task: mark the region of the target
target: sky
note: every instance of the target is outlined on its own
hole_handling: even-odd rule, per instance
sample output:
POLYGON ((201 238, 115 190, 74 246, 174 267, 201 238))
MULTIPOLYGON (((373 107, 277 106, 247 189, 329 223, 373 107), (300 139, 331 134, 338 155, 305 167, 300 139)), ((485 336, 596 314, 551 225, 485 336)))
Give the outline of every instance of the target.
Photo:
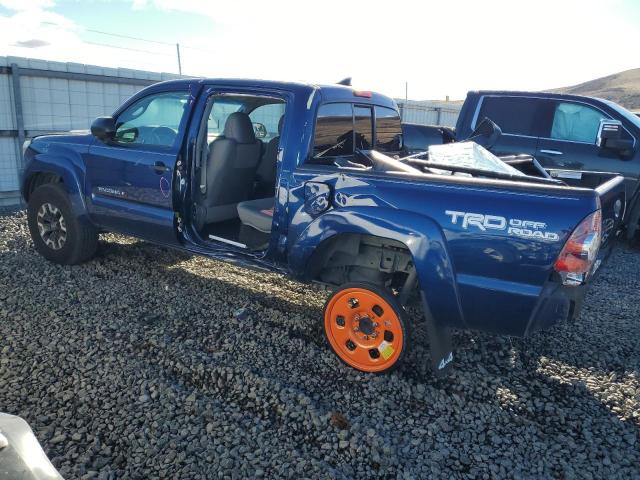
POLYGON ((409 99, 462 99, 469 89, 539 90, 572 85, 640 66, 637 47, 640 43, 640 0, 505 0, 391 1, 327 0, 235 0, 222 2, 214 0, 0 0, 0 56, 14 56, 178 73, 176 43, 180 44, 182 73, 195 76, 257 78, 331 84, 350 76, 355 87, 376 91, 403 99, 407 85, 409 99))

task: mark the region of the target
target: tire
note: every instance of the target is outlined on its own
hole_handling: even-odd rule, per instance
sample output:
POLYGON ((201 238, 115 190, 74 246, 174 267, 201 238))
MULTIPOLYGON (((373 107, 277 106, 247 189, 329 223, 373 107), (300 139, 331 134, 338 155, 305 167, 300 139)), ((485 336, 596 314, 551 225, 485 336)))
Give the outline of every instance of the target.
POLYGON ((58 183, 41 185, 31 194, 27 208, 29 230, 37 252, 49 261, 59 264, 72 265, 81 263, 91 258, 97 250, 98 236, 97 228, 85 221, 80 220, 74 213, 68 196, 62 184, 58 183))
POLYGON ((405 358, 410 346, 410 338, 409 323, 407 314, 394 295, 386 289, 367 283, 348 283, 342 286, 329 297, 324 307, 324 329, 326 338, 332 350, 346 364, 360 371, 371 373, 387 373, 398 367, 405 358))

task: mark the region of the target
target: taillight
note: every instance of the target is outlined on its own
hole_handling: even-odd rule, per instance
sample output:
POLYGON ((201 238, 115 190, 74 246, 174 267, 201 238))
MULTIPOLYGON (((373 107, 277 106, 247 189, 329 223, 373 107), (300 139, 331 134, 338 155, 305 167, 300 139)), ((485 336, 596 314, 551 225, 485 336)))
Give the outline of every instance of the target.
POLYGON ((579 285, 585 282, 598 253, 601 241, 602 225, 601 214, 601 210, 596 210, 582 221, 573 232, 560 253, 554 265, 554 269, 560 274, 565 285, 579 285))

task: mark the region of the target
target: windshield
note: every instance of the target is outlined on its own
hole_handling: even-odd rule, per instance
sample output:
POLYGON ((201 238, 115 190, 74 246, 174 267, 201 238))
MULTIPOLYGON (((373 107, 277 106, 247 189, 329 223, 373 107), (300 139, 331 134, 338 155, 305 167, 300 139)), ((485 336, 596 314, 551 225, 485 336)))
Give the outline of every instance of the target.
POLYGON ((620 114, 628 121, 634 125, 635 127, 640 129, 640 117, 639 117, 623 107, 619 105, 614 102, 607 100, 601 100, 620 114))

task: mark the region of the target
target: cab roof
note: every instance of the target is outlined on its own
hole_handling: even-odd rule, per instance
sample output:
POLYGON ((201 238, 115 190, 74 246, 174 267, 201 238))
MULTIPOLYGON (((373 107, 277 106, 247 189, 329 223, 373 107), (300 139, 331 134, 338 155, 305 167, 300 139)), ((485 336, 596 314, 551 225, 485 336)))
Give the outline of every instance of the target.
POLYGON ((152 85, 144 90, 149 91, 169 88, 186 89, 195 84, 208 85, 219 85, 227 87, 256 88, 268 88, 301 94, 308 95, 313 91, 319 92, 322 103, 331 102, 347 101, 357 103, 373 104, 397 109, 396 102, 388 96, 350 86, 338 85, 320 85, 297 82, 288 82, 254 79, 203 78, 188 78, 160 82, 152 85))
POLYGON ((478 91, 474 91, 468 92, 483 96, 489 96, 493 95, 498 96, 511 96, 534 97, 539 97, 555 99, 563 99, 568 100, 572 99, 577 100, 593 99, 603 101, 601 98, 576 94, 565 93, 545 91, 540 91, 536 92, 532 91, 520 91, 498 90, 482 90, 478 91))

